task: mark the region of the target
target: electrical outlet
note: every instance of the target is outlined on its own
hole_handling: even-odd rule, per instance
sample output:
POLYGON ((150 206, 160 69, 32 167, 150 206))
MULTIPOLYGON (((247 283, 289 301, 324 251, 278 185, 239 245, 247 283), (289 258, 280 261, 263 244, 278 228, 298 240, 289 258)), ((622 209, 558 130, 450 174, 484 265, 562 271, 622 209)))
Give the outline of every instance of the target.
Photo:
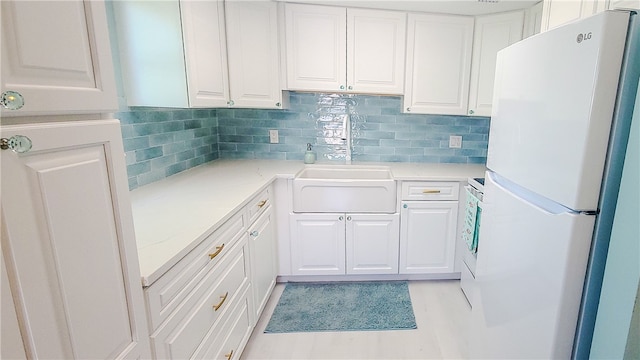
POLYGON ((269 130, 269 135, 270 143, 279 143, 279 137, 278 130, 276 129, 273 129, 269 130))
POLYGON ((449 147, 452 148, 461 148, 462 146, 462 136, 459 136, 451 135, 449 141, 449 147))

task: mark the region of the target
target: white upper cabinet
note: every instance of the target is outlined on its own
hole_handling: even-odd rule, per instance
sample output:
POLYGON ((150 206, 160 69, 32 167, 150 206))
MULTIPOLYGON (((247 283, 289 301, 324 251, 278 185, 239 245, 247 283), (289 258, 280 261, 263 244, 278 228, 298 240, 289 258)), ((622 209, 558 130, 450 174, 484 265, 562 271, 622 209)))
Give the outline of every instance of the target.
POLYGON ((502 49, 522 39, 524 11, 517 11, 492 15, 480 16, 476 18, 474 36, 468 114, 480 116, 490 116, 491 114, 497 51, 502 49))
POLYGON ((177 1, 117 1, 113 2, 121 58, 124 87, 129 106, 188 107, 238 107, 281 108, 283 103, 279 77, 279 50, 277 27, 277 4, 269 2, 237 2, 225 4, 222 0, 214 1, 181 0, 177 1))
POLYGON ((543 5, 542 23, 541 27, 542 31, 545 31, 570 22, 593 15, 606 9, 608 1, 606 0, 573 0, 569 1, 565 0, 544 0, 543 5))
MULTIPOLYGON (((168 8, 176 6, 180 7, 178 11, 171 11, 179 34, 180 23, 182 27, 183 44, 178 37, 175 46, 175 53, 171 55, 176 57, 174 61, 175 80, 182 82, 185 75, 187 79, 187 89, 181 84, 171 91, 183 90, 183 95, 176 94, 176 101, 179 97, 184 102, 184 96, 188 95, 188 103, 183 103, 178 107, 215 107, 226 106, 230 100, 229 79, 227 68, 227 53, 225 33, 224 7, 222 1, 180 1, 180 3, 170 2, 162 5, 168 8), (181 64, 183 56, 185 64, 181 64)), ((136 87, 147 87, 147 79, 131 84, 136 87)), ((156 91, 164 92, 169 89, 160 86, 156 91)), ((165 99, 161 101, 171 101, 171 99, 165 99)), ((155 61, 149 58, 145 61, 155 61)), ((148 36, 155 36, 151 32, 148 36)), ((126 96, 129 100, 129 91, 126 96)), ((171 106, 167 104, 163 106, 171 106)))
POLYGON ((409 14, 408 21, 405 92, 404 101, 404 112, 416 113, 463 115, 467 113, 474 21, 473 17, 461 16, 417 14, 409 14))
POLYGON ((640 0, 609 0, 608 9, 627 9, 640 10, 640 0))
POLYGON ((344 8, 306 5, 285 4, 286 35, 287 79, 288 90, 308 90, 333 91, 344 90, 346 85, 346 12, 344 8))
POLYGON ((10 91, 18 92, 24 98, 24 106, 18 110, 1 110, 0 115, 5 116, 80 113, 96 113, 117 110, 117 98, 104 1, 1 1, 1 10, 2 35, 1 44, 1 92, 10 91))
POLYGON ((282 93, 280 83, 280 70, 278 32, 278 14, 276 2, 265 1, 241 2, 225 2, 228 61, 231 99, 236 107, 277 108, 282 107, 282 93))
POLYGON ((403 86, 406 14, 400 12, 376 10, 352 9, 325 6, 290 4, 285 4, 286 27, 287 89, 313 91, 344 91, 379 94, 402 94, 403 86))
POLYGON ((533 35, 540 33, 541 29, 543 8, 543 3, 542 1, 525 10, 525 16, 523 32, 523 39, 533 35))
POLYGON ((404 89, 404 63, 406 28, 406 13, 359 9, 347 9, 347 89, 354 92, 367 93, 402 94, 404 89))

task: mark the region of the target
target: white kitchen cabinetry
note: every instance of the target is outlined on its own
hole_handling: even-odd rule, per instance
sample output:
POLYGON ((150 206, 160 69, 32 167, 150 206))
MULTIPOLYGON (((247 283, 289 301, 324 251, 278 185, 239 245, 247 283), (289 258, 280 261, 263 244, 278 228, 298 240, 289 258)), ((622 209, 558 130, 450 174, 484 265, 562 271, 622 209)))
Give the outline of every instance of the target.
POLYGON ((473 17, 463 16, 420 14, 409 14, 408 21, 404 107, 404 112, 434 114, 466 115, 467 111, 474 25, 473 17))
POLYGON ((475 20, 475 25, 469 99, 468 114, 479 116, 491 116, 493 92, 497 52, 502 49, 522 39, 524 16, 524 11, 517 11, 494 15, 478 16, 475 20))
POLYGON ((18 110, 0 110, 0 115, 4 117, 8 116, 77 113, 96 113, 117 110, 117 98, 104 1, 75 1, 1 1, 1 10, 2 35, 1 44, 2 60, 0 92, 13 91, 20 93, 24 99, 24 106, 18 110))
POLYGON ((627 9, 640 10, 640 0, 609 0, 609 5, 608 3, 607 9, 627 9))
POLYGON ((247 236, 247 216, 243 210, 228 220, 165 274, 144 290, 147 304, 151 334, 152 347, 156 358, 191 358, 201 352, 228 330, 221 328, 226 316, 235 305, 246 302, 247 316, 251 320, 252 306, 250 290, 247 236))
POLYGON ((543 4, 542 25, 541 24, 542 32, 564 24, 590 16, 607 9, 607 0, 573 0, 569 1, 565 0, 544 0, 543 4))
POLYGON ((458 201, 459 183, 421 182, 402 182, 402 207, 401 211, 399 273, 404 274, 425 274, 454 273, 455 250, 458 208, 458 201))
POLYGON ((292 274, 297 275, 338 275, 345 274, 345 237, 344 214, 331 214, 302 213, 290 215, 291 227, 291 240, 292 274))
POLYGON ((399 228, 399 214, 346 214, 346 274, 398 274, 399 228))
POLYGON ((279 54, 277 26, 277 4, 271 2, 229 3, 225 5, 223 1, 115 1, 113 5, 116 20, 124 86, 128 105, 133 106, 190 107, 238 107, 283 108, 283 100, 279 80, 279 54))
POLYGON ((333 275, 356 274, 397 274, 397 268, 399 232, 399 219, 397 214, 300 213, 291 215, 291 234, 292 274, 297 275, 333 275))
POLYGON ((255 319, 259 318, 275 285, 278 271, 277 252, 277 244, 275 232, 275 216, 270 203, 269 193, 265 192, 263 196, 257 198, 256 207, 266 209, 258 219, 249 228, 249 241, 251 272, 251 278, 255 309, 255 319))
POLYGON ((250 200, 244 207, 219 226, 194 249, 168 271, 144 290, 149 318, 152 346, 156 358, 169 358, 174 359, 191 358, 202 359, 221 358, 229 354, 240 355, 255 325, 274 286, 277 273, 277 259, 271 195, 272 189, 268 187, 250 200))
POLYGON ((402 94, 403 88, 406 14, 401 12, 294 4, 285 4, 287 56, 287 87, 292 90, 353 92, 379 94, 402 94))
POLYGON ((543 3, 542 1, 529 8, 525 10, 525 17, 523 31, 523 38, 526 38, 536 34, 540 33, 541 29, 542 21, 543 3))
POLYGON ((131 211, 120 126, 118 120, 94 120, 12 126, 4 126, 0 129, 2 138, 25 136, 31 140, 33 147, 29 152, 18 153, 8 150, 0 151, 2 170, 2 251, 27 358, 90 359, 123 358, 150 358, 150 350, 131 211))

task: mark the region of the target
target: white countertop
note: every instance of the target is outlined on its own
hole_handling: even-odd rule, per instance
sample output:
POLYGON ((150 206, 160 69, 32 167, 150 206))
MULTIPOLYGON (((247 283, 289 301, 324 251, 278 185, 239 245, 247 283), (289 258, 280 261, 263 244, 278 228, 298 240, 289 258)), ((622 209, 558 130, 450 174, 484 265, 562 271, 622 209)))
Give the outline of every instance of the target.
MULTIPOLYGON (((250 199, 277 178, 293 178, 296 173, 306 166, 300 161, 262 160, 216 160, 172 176, 160 181, 136 189, 131 192, 131 199, 142 281, 145 286, 150 285, 237 211, 241 209, 250 199)), ((465 164, 390 163, 367 163, 353 163, 354 166, 388 166, 396 180, 464 181, 469 177, 484 177, 485 165, 465 164)), ((338 165, 334 162, 307 166, 338 165)))

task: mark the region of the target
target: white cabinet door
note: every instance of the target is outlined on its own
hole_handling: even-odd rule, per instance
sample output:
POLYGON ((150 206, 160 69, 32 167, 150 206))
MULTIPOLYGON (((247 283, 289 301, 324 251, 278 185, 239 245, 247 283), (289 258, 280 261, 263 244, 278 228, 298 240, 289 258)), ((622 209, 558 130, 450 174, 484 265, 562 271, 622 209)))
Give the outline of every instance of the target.
POLYGON ((524 11, 504 13, 496 15, 476 16, 473 49, 473 53, 471 73, 469 105, 468 115, 491 116, 494 81, 497 52, 502 49, 522 39, 524 11))
POLYGON ((449 273, 454 271, 454 261, 458 201, 405 201, 402 206, 401 213, 400 248, 400 267, 399 272, 403 274, 410 274, 449 273))
POLYGON ((261 314, 275 284, 277 273, 277 263, 276 244, 274 215, 271 206, 261 216, 254 225, 249 228, 249 253, 251 268, 251 280, 254 303, 255 319, 257 320, 261 314))
POLYGON ((7 150, 0 151, 2 170, 2 225, 7 235, 2 237, 2 250, 18 304, 26 351, 30 358, 87 359, 126 358, 147 358, 151 355, 127 183, 124 155, 119 122, 115 120, 43 124, 6 127, 0 129, 2 137, 27 136, 33 143, 32 151, 20 154, 7 150))
POLYGON ((605 10, 606 6, 607 0, 573 0, 569 1, 565 0, 544 0, 543 4, 542 27, 542 32, 570 22, 584 18, 605 10))
POLYGON ((224 9, 222 1, 173 1, 112 1, 114 11, 125 95, 128 106, 186 107, 215 107, 226 106, 229 98, 228 77, 224 24, 224 9))
POLYGON ((523 32, 523 38, 526 38, 536 34, 540 33, 541 29, 542 22, 543 2, 541 1, 530 8, 525 10, 525 18, 523 32))
POLYGON ((474 18, 465 16, 434 15, 422 14, 409 14, 408 21, 405 93, 404 100, 404 111, 414 113, 462 115, 467 113, 470 70, 471 62, 474 18))
MULTIPOLYGON (((0 342, 2 346, 0 349, 0 358, 5 359, 27 359, 24 343, 21 336, 15 305, 9 283, 9 279, 7 273, 3 256, 0 256, 0 296, 1 300, 0 307, 0 342)), ((8 236, 4 231, 4 225, 2 236, 3 238, 8 236)))
POLYGON ((71 1, 1 1, 2 43, 1 91, 13 90, 24 96, 24 106, 19 110, 1 110, 0 115, 5 116, 70 113, 96 113, 117 110, 117 100, 112 60, 104 1, 87 1, 75 0, 71 1))
POLYGON ((607 8, 610 9, 629 9, 640 10, 640 0, 610 0, 607 8))
POLYGON ((227 65, 227 51, 225 33, 225 22, 223 1, 198 1, 180 0, 180 15, 182 27, 184 46, 184 57, 188 89, 189 107, 221 107, 227 105, 230 97, 229 76, 227 65))
POLYGON ((278 19, 277 4, 273 2, 257 2, 226 2, 225 8, 230 91, 230 97, 233 107, 282 108, 282 93, 280 85, 280 71, 278 31, 278 19))
POLYGON ((348 8, 347 16, 347 90, 362 93, 403 94, 404 88, 404 66, 406 27, 406 14, 401 12, 360 9, 354 9, 348 8))
POLYGON ((344 214, 291 214, 291 239, 292 271, 293 275, 337 275, 345 273, 345 227, 344 214))
POLYGON ((398 274, 399 228, 399 214, 346 214, 346 274, 398 274))
POLYGON ((335 91, 346 90, 346 8, 309 5, 285 4, 287 71, 287 85, 290 90, 335 91))

